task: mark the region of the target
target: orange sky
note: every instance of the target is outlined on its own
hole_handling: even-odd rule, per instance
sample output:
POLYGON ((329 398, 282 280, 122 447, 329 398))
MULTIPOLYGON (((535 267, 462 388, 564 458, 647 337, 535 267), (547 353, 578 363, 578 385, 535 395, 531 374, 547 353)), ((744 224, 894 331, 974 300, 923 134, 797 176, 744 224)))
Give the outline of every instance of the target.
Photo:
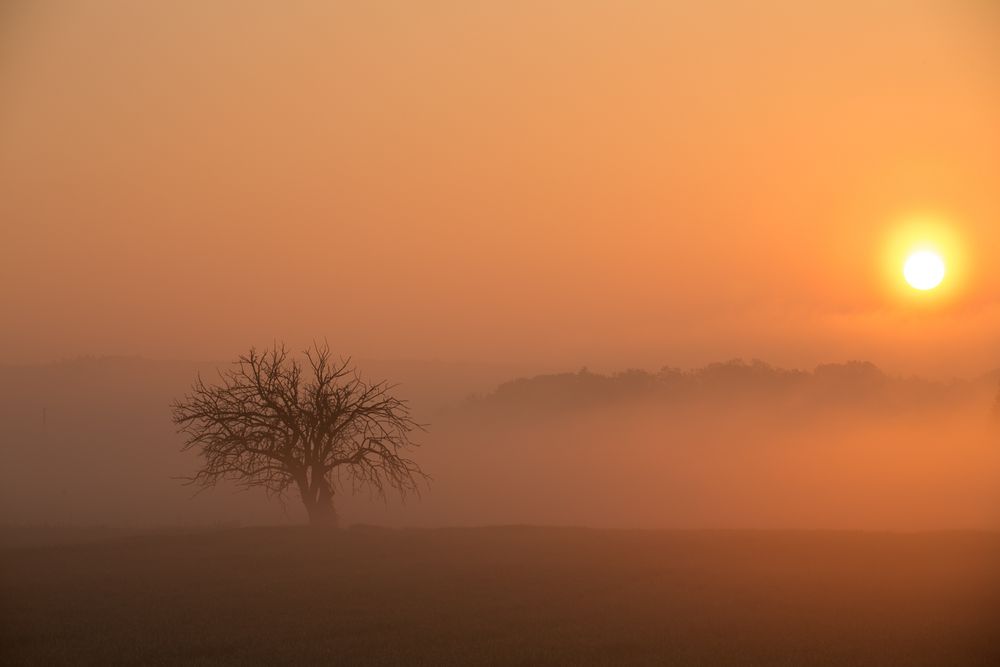
POLYGON ((1000 366, 1000 6, 988 0, 749 1, 353 2, 34 2, 14 0, 0 14, 0 363, 94 354, 219 359, 277 337, 298 345, 318 336, 357 356, 529 362, 541 368, 688 365, 743 355, 790 366, 865 357, 895 372, 969 375, 1000 366), (886 279, 885 250, 898 229, 927 214, 937 216, 963 250, 950 290, 921 302, 886 279))

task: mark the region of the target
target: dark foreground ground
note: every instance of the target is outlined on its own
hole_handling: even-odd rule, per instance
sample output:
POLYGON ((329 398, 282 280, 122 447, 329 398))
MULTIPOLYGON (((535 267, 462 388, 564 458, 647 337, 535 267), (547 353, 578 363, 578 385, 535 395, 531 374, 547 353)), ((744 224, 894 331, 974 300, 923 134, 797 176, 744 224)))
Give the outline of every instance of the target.
POLYGON ((0 664, 21 664, 481 664, 1000 665, 1000 535, 968 533, 926 534, 596 531, 579 529, 505 528, 403 531, 352 529, 336 534, 316 534, 306 529, 262 528, 138 536, 105 535, 73 545, 46 545, 15 535, 0 552, 0 664))

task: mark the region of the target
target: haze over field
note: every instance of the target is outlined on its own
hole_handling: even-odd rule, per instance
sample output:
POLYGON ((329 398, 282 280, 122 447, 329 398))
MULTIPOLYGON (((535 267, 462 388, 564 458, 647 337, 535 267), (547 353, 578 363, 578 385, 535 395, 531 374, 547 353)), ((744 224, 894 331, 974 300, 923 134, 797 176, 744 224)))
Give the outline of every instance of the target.
POLYGON ((631 3, 304 2, 291 7, 269 2, 53 2, 7 2, 0 26, 0 237, 1 379, 6 395, 5 520, 35 522, 283 520, 257 496, 188 501, 172 476, 190 474, 197 459, 180 455, 166 405, 182 396, 197 372, 278 338, 298 351, 317 339, 359 359, 363 373, 403 384, 419 417, 433 425, 419 454, 436 480, 423 501, 404 508, 357 505, 353 517, 387 523, 541 522, 657 526, 994 526, 990 480, 997 460, 985 430, 995 383, 981 378, 1000 365, 1000 271, 989 250, 1000 245, 1000 11, 979 0, 802 3, 795 0, 631 3), (596 374, 669 365, 693 370, 737 356, 802 370, 853 359, 871 360, 886 374, 869 407, 840 402, 854 387, 809 394, 820 377, 772 396, 764 374, 737 391, 747 399, 596 398, 576 410, 545 412, 579 396, 567 378, 509 386, 482 402, 461 403, 513 379, 589 367, 596 374), (926 244, 933 272, 927 293, 906 286, 903 259, 926 244), (878 401, 914 374, 941 390, 890 409, 878 401), (88 355, 136 358, 55 363, 88 355), (527 391, 533 407, 503 399, 527 391))
POLYGON ((1000 0, 0 0, 0 665, 678 665, 995 667, 1000 661, 1000 0))
MULTIPOLYGON (((347 482, 334 499, 345 521, 397 526, 513 524, 564 524, 600 527, 693 528, 999 529, 1000 525, 1000 424, 996 410, 999 375, 949 383, 894 378, 865 363, 827 365, 810 372, 779 370, 760 363, 730 362, 688 372, 668 368, 656 373, 633 371, 608 377, 585 371, 523 379, 496 386, 508 368, 361 362, 366 369, 402 380, 398 393, 412 401, 418 421, 430 424, 415 455, 433 478, 420 499, 373 501, 366 490, 352 496, 347 482)), ((0 476, 0 523, 102 525, 131 527, 302 522, 304 516, 293 492, 284 510, 259 491, 238 494, 230 484, 195 496, 175 478, 192 475, 201 462, 194 454, 178 452, 179 437, 168 419, 166 404, 186 391, 196 372, 212 379, 215 365, 107 358, 0 370, 0 413, 8 443, 0 476)))

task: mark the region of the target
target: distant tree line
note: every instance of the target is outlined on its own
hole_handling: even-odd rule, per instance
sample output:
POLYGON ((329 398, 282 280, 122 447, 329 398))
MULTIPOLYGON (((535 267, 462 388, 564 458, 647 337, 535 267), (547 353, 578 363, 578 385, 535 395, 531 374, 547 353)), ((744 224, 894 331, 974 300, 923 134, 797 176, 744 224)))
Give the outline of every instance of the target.
POLYGON ((575 373, 550 374, 518 379, 502 384, 493 393, 470 398, 465 407, 472 410, 504 409, 531 412, 582 409, 640 400, 662 403, 677 403, 700 400, 745 402, 788 399, 802 406, 849 405, 864 409, 908 409, 931 404, 942 404, 964 400, 982 388, 981 382, 971 381, 940 382, 917 378, 891 377, 870 362, 858 361, 821 365, 810 371, 782 369, 758 360, 748 362, 737 359, 690 370, 668 367, 656 372, 633 369, 606 375, 592 372, 585 368, 575 373))

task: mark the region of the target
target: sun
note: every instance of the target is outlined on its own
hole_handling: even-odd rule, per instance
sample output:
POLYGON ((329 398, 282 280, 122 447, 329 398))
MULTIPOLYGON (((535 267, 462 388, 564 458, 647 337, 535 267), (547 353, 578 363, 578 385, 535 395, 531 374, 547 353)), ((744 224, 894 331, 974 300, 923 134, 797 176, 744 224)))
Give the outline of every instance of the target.
POLYGON ((929 212, 908 213, 896 219, 887 231, 881 265, 882 284, 888 298, 906 307, 919 309, 944 307, 962 297, 969 284, 973 258, 960 234, 961 224, 951 215, 929 212))
POLYGON ((945 278, 946 270, 945 262, 939 254, 930 250, 921 250, 911 254, 906 260, 903 267, 903 275, 907 283, 915 289, 923 291, 931 290, 939 286, 945 278))

